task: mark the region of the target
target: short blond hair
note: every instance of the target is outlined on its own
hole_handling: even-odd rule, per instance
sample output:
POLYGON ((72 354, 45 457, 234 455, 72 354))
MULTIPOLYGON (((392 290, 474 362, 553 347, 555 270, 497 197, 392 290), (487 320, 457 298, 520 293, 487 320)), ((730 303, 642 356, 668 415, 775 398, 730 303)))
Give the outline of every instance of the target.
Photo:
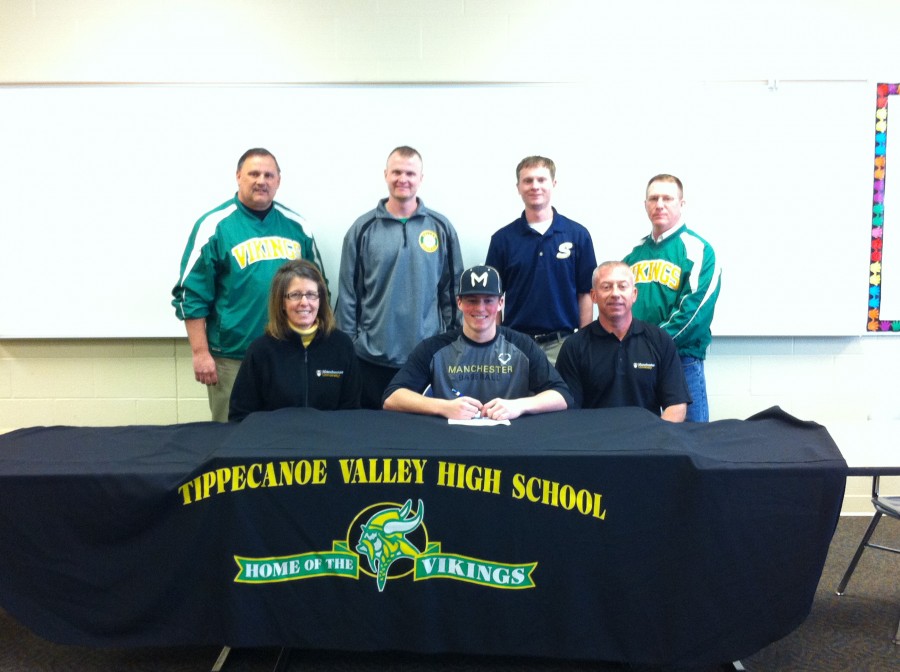
POLYGON ((679 195, 679 199, 683 199, 683 184, 679 178, 670 174, 660 174, 655 176, 648 181, 645 193, 649 193, 649 187, 655 182, 668 182, 675 183, 677 186, 679 195))
POLYGON ((549 158, 538 155, 534 155, 526 157, 520 161, 516 168, 516 181, 518 185, 520 178, 520 174, 522 170, 528 168, 543 167, 548 169, 552 180, 555 180, 556 168, 555 163, 549 158))
POLYGON ((611 268, 622 267, 628 270, 631 275, 631 269, 629 265, 623 261, 613 260, 603 262, 596 267, 592 275, 592 287, 596 287, 600 275, 602 270, 611 268))

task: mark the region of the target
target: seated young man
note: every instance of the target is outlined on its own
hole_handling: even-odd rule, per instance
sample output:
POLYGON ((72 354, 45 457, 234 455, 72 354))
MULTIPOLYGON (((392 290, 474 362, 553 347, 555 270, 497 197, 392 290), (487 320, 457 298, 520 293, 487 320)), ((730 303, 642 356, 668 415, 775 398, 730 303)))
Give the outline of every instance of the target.
POLYGON ((424 340, 415 349, 385 391, 383 406, 387 410, 436 415, 452 419, 469 419, 480 417, 498 420, 515 419, 522 415, 564 410, 573 402, 566 386, 541 349, 527 336, 497 324, 497 315, 504 305, 499 273, 491 266, 476 266, 463 272, 459 279, 457 304, 463 316, 463 329, 450 331, 424 340), (429 395, 422 394, 430 387, 429 395))

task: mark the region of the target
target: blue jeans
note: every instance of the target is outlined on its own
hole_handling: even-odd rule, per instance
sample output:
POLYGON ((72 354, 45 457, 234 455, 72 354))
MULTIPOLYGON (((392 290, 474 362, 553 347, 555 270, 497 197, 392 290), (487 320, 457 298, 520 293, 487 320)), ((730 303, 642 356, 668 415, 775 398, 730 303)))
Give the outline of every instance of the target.
POLYGON ((687 408, 686 422, 709 422, 709 414, 704 367, 704 360, 682 355, 681 360, 687 387, 693 401, 687 408))

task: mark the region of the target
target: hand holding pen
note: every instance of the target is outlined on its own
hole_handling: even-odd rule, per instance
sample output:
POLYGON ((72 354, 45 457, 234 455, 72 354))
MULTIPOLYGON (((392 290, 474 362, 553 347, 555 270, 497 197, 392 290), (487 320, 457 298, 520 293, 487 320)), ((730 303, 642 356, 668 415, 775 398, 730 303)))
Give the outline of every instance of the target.
POLYGON ((450 401, 455 407, 455 419, 476 419, 481 418, 482 405, 480 401, 471 397, 463 396, 461 392, 454 388, 450 388, 456 399, 450 401))

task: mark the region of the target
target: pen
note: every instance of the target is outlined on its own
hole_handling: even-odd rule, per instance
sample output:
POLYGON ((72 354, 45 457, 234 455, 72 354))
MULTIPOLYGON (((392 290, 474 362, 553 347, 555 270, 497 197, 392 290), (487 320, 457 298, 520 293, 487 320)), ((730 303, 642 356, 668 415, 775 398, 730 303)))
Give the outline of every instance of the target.
MULTIPOLYGON (((462 396, 461 392, 454 388, 451 388, 451 392, 458 398, 462 396)), ((480 411, 477 411, 474 417, 474 419, 478 419, 482 417, 480 411)))

